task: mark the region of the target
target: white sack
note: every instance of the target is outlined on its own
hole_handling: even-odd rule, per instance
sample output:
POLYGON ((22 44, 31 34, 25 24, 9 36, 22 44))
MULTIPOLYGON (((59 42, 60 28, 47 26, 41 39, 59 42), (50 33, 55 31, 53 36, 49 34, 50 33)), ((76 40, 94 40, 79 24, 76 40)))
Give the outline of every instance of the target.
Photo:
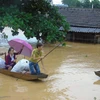
POLYGON ((27 70, 29 70, 29 61, 27 59, 23 59, 19 61, 18 61, 16 65, 12 68, 11 72, 15 72, 22 73, 27 70))

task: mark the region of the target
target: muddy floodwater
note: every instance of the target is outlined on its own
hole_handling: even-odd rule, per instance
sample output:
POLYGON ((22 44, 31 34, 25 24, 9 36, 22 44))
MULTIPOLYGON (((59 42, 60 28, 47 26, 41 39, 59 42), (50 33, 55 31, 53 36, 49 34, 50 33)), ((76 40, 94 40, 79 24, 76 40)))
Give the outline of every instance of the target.
MULTIPOLYGON (((49 77, 46 79, 34 81, 26 81, 19 79, 18 79, 1 74, 0 75, 0 100, 100 100, 100 78, 94 74, 94 71, 100 70, 100 46, 98 43, 97 45, 91 44, 72 43, 68 42, 66 47, 59 47, 57 48, 44 59, 44 64, 46 68, 47 71, 45 72, 49 74, 49 77)), ((48 45, 44 47, 45 54, 50 51, 53 47, 54 46, 48 46, 48 45)), ((7 51, 7 48, 3 47, 0 47, 0 52, 5 51, 7 51)), ((23 58, 24 57, 20 55, 18 58, 19 59, 23 58)), ((41 69, 41 71, 44 72, 42 68, 41 69)), ((41 67, 41 63, 38 64, 40 64, 40 68, 41 67)))

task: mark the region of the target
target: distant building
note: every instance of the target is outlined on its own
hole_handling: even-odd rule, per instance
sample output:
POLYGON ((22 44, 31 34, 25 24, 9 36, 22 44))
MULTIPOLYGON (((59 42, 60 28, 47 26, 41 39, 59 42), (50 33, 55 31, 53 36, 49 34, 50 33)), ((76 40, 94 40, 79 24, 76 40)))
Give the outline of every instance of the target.
POLYGON ((69 22, 70 26, 70 30, 68 30, 67 35, 67 40, 70 41, 81 42, 96 43, 100 43, 100 9, 91 9, 75 8, 66 8, 60 7, 59 10, 60 13, 66 17, 67 22, 69 22))

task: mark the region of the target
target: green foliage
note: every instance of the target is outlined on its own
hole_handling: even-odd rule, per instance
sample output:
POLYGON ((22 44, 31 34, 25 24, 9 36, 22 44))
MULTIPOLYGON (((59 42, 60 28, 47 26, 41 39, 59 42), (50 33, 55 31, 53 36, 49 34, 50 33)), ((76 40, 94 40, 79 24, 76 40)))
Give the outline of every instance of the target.
POLYGON ((30 25, 29 20, 32 20, 32 15, 29 13, 21 12, 15 7, 11 7, 13 6, 9 7, 8 9, 5 7, 0 9, 1 15, 3 16, 0 16, 0 25, 6 27, 4 26, 8 26, 14 29, 12 30, 13 34, 13 35, 17 35, 18 34, 17 30, 18 32, 18 29, 20 29, 24 31, 26 32, 24 33, 28 32, 26 33, 31 35, 29 37, 27 34, 28 39, 29 38, 34 36, 34 34, 31 34, 34 32, 30 30, 30 26, 28 25, 29 23, 30 25))
POLYGON ((64 42, 63 41, 62 46, 66 46, 66 42, 64 42))
POLYGON ((62 0, 63 3, 68 5, 70 7, 76 7, 77 5, 77 3, 81 2, 77 0, 62 0))
POLYGON ((76 7, 80 8, 84 7, 83 6, 82 2, 78 1, 76 3, 76 7))
POLYGON ((98 0, 92 0, 92 4, 94 8, 100 8, 100 1, 98 0))
POLYGON ((84 0, 83 5, 84 8, 91 8, 92 7, 91 4, 90 0, 84 0))
MULTIPOLYGON (((27 38, 30 38, 35 36, 38 39, 40 39, 39 33, 43 33, 42 34, 41 38, 47 42, 53 42, 51 43, 58 41, 60 42, 63 41, 66 34, 66 32, 69 28, 69 24, 66 21, 64 17, 59 14, 57 8, 54 8, 56 7, 50 5, 49 3, 44 0, 26 0, 22 1, 18 0, 20 1, 16 3, 18 5, 14 6, 14 5, 9 7, 9 8, 5 6, 0 8, 0 25, 4 27, 7 26, 12 27, 13 36, 18 34, 18 29, 20 29, 25 32, 24 33, 27 38), (62 26, 64 29, 64 31, 59 31, 59 28, 62 26)), ((15 1, 17 0, 13 0, 15 1)))

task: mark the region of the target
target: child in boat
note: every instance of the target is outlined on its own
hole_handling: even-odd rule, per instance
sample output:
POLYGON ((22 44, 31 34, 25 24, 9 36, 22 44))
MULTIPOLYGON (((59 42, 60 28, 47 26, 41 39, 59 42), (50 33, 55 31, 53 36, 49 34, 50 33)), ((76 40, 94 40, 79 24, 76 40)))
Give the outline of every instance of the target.
POLYGON ((14 50, 13 46, 12 48, 11 46, 8 51, 8 54, 5 58, 5 64, 6 64, 5 68, 9 70, 11 70, 16 63, 16 58, 17 60, 16 55, 21 54, 21 53, 23 49, 23 46, 22 48, 19 52, 15 53, 14 50))
POLYGON ((29 73, 29 61, 26 59, 21 59, 21 60, 17 62, 17 63, 11 70, 11 72, 24 73, 25 74, 29 73))
POLYGON ((41 60, 43 68, 44 70, 44 65, 42 60, 43 56, 41 55, 43 55, 42 48, 43 50, 43 45, 40 43, 38 43, 37 46, 37 48, 32 51, 32 53, 29 64, 30 69, 30 73, 33 74, 40 74, 40 69, 38 64, 38 60, 39 62, 41 60))

